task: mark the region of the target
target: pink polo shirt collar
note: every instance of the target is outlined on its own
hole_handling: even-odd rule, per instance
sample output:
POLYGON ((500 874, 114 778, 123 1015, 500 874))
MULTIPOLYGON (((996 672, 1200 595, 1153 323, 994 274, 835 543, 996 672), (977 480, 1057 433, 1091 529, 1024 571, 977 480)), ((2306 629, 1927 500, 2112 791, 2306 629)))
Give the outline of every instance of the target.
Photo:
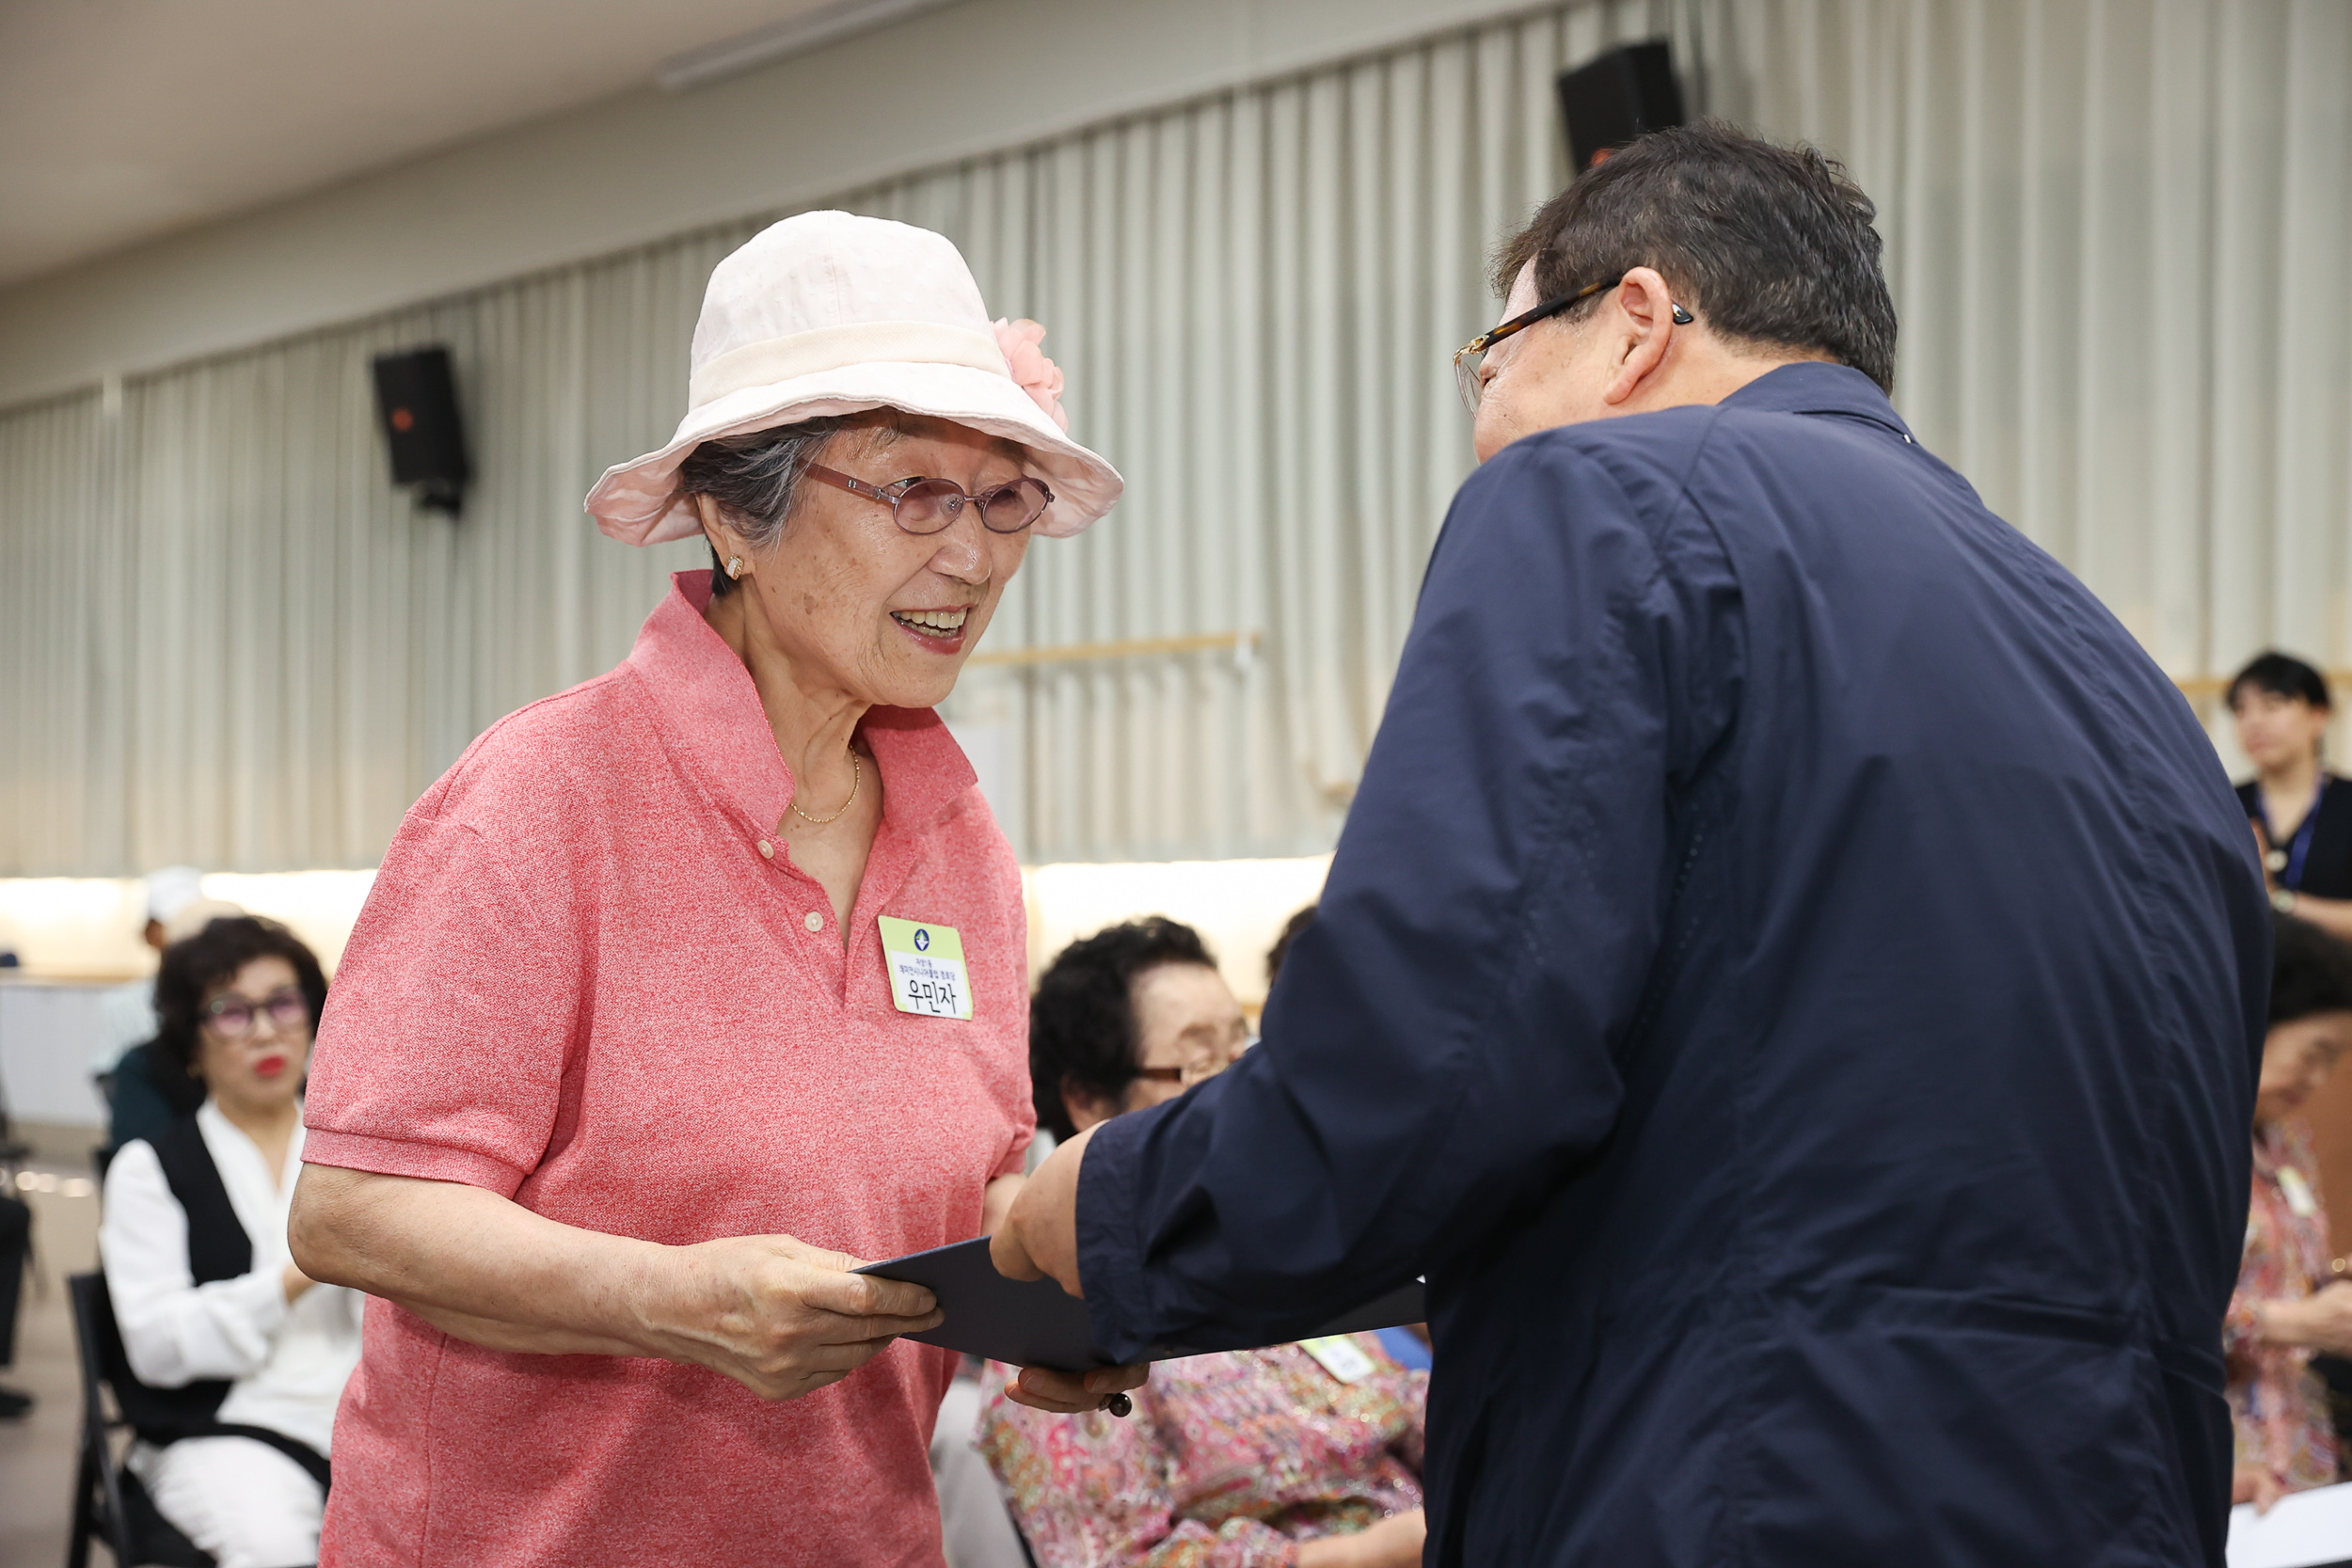
MULTIPOLYGON (((641 674, 666 748, 723 810, 739 820, 753 839, 775 832, 793 797, 796 781, 780 753, 751 673, 703 616, 710 598, 711 573, 706 569, 673 573, 673 589, 647 620, 627 663, 641 674)), ((934 709, 871 707, 859 726, 887 784, 884 819, 897 832, 919 834, 977 782, 968 760, 934 709)))

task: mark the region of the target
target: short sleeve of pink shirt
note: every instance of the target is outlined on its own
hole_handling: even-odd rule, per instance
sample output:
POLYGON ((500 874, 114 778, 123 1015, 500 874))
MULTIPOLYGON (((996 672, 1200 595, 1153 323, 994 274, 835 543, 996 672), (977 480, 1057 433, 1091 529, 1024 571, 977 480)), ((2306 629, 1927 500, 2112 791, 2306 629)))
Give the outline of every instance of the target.
MULTIPOLYGON (((306 1162, 483 1186, 565 1224, 671 1244, 769 1232, 877 1259, 977 1234, 986 1181, 1019 1168, 1033 1128, 1026 1066, 1025 925, 1018 868, 960 750, 933 713, 874 709, 863 727, 884 786, 884 813, 846 938, 827 897, 773 834, 792 790, 747 671, 702 619, 707 574, 686 573, 649 619, 631 657, 613 673, 516 713, 489 730, 412 810, 392 845, 340 968, 321 1030, 306 1106, 306 1162), (969 974, 973 1018, 924 1018, 895 1007, 877 924, 882 915, 957 929, 969 974)), ((481 1349, 378 1299, 369 1304, 363 1358, 339 1415, 324 1564, 932 1563, 941 1556, 927 1444, 954 1358, 902 1341, 841 1383, 797 1401, 768 1404, 718 1374, 649 1358, 523 1356, 481 1349)))

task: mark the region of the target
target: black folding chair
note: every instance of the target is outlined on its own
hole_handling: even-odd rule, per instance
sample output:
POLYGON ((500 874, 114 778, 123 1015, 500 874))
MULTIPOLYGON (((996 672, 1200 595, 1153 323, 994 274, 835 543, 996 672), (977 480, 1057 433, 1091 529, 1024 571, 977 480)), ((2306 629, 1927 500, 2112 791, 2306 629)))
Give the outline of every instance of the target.
POLYGON ((163 1517, 137 1477, 119 1463, 114 1436, 130 1423, 107 1412, 107 1391, 135 1386, 103 1274, 86 1273, 68 1277, 78 1350, 84 1402, 84 1418, 67 1568, 87 1568, 90 1541, 103 1539, 119 1568, 214 1568, 215 1560, 163 1517))

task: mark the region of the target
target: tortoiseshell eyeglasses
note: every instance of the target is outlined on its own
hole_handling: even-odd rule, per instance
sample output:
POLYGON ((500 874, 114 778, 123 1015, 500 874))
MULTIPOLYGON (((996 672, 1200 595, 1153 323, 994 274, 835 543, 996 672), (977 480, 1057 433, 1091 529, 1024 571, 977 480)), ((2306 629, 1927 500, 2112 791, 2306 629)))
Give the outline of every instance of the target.
MULTIPOLYGON (((1500 342, 1595 295, 1615 286, 1614 282, 1597 282, 1577 291, 1551 298, 1482 334, 1455 353, 1453 360, 1457 388, 1466 409, 1475 415, 1482 400, 1486 379, 1481 372, 1486 355, 1500 342)), ((1676 325, 1691 325, 1695 318, 1679 304, 1672 305, 1672 316, 1676 325)))

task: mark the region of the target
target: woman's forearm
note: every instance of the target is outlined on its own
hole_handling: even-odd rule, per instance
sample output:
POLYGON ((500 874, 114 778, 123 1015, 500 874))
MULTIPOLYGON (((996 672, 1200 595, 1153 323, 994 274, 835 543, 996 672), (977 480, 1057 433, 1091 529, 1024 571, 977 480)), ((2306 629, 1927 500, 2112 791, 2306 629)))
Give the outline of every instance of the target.
POLYGON ((524 1354, 646 1355, 646 1348, 625 1340, 572 1331, 517 1324, 464 1313, 421 1302, 389 1298, 444 1333, 489 1349, 524 1354))
POLYGON ((397 1302, 449 1333, 496 1349, 546 1354, 658 1354, 648 1327, 674 1270, 676 1248, 566 1227, 480 1187, 306 1164, 295 1195, 289 1233, 295 1262, 310 1278, 345 1285, 397 1302))
POLYGON ((385 1296, 453 1336, 504 1352, 653 1356, 710 1369, 770 1399, 796 1398, 841 1380, 902 1335, 934 1328, 943 1320, 928 1290, 854 1273, 860 1260, 781 1235, 733 1237, 672 1246, 567 1227, 481 1188, 306 1164, 295 1196, 289 1233, 295 1260, 310 1276, 385 1296))

